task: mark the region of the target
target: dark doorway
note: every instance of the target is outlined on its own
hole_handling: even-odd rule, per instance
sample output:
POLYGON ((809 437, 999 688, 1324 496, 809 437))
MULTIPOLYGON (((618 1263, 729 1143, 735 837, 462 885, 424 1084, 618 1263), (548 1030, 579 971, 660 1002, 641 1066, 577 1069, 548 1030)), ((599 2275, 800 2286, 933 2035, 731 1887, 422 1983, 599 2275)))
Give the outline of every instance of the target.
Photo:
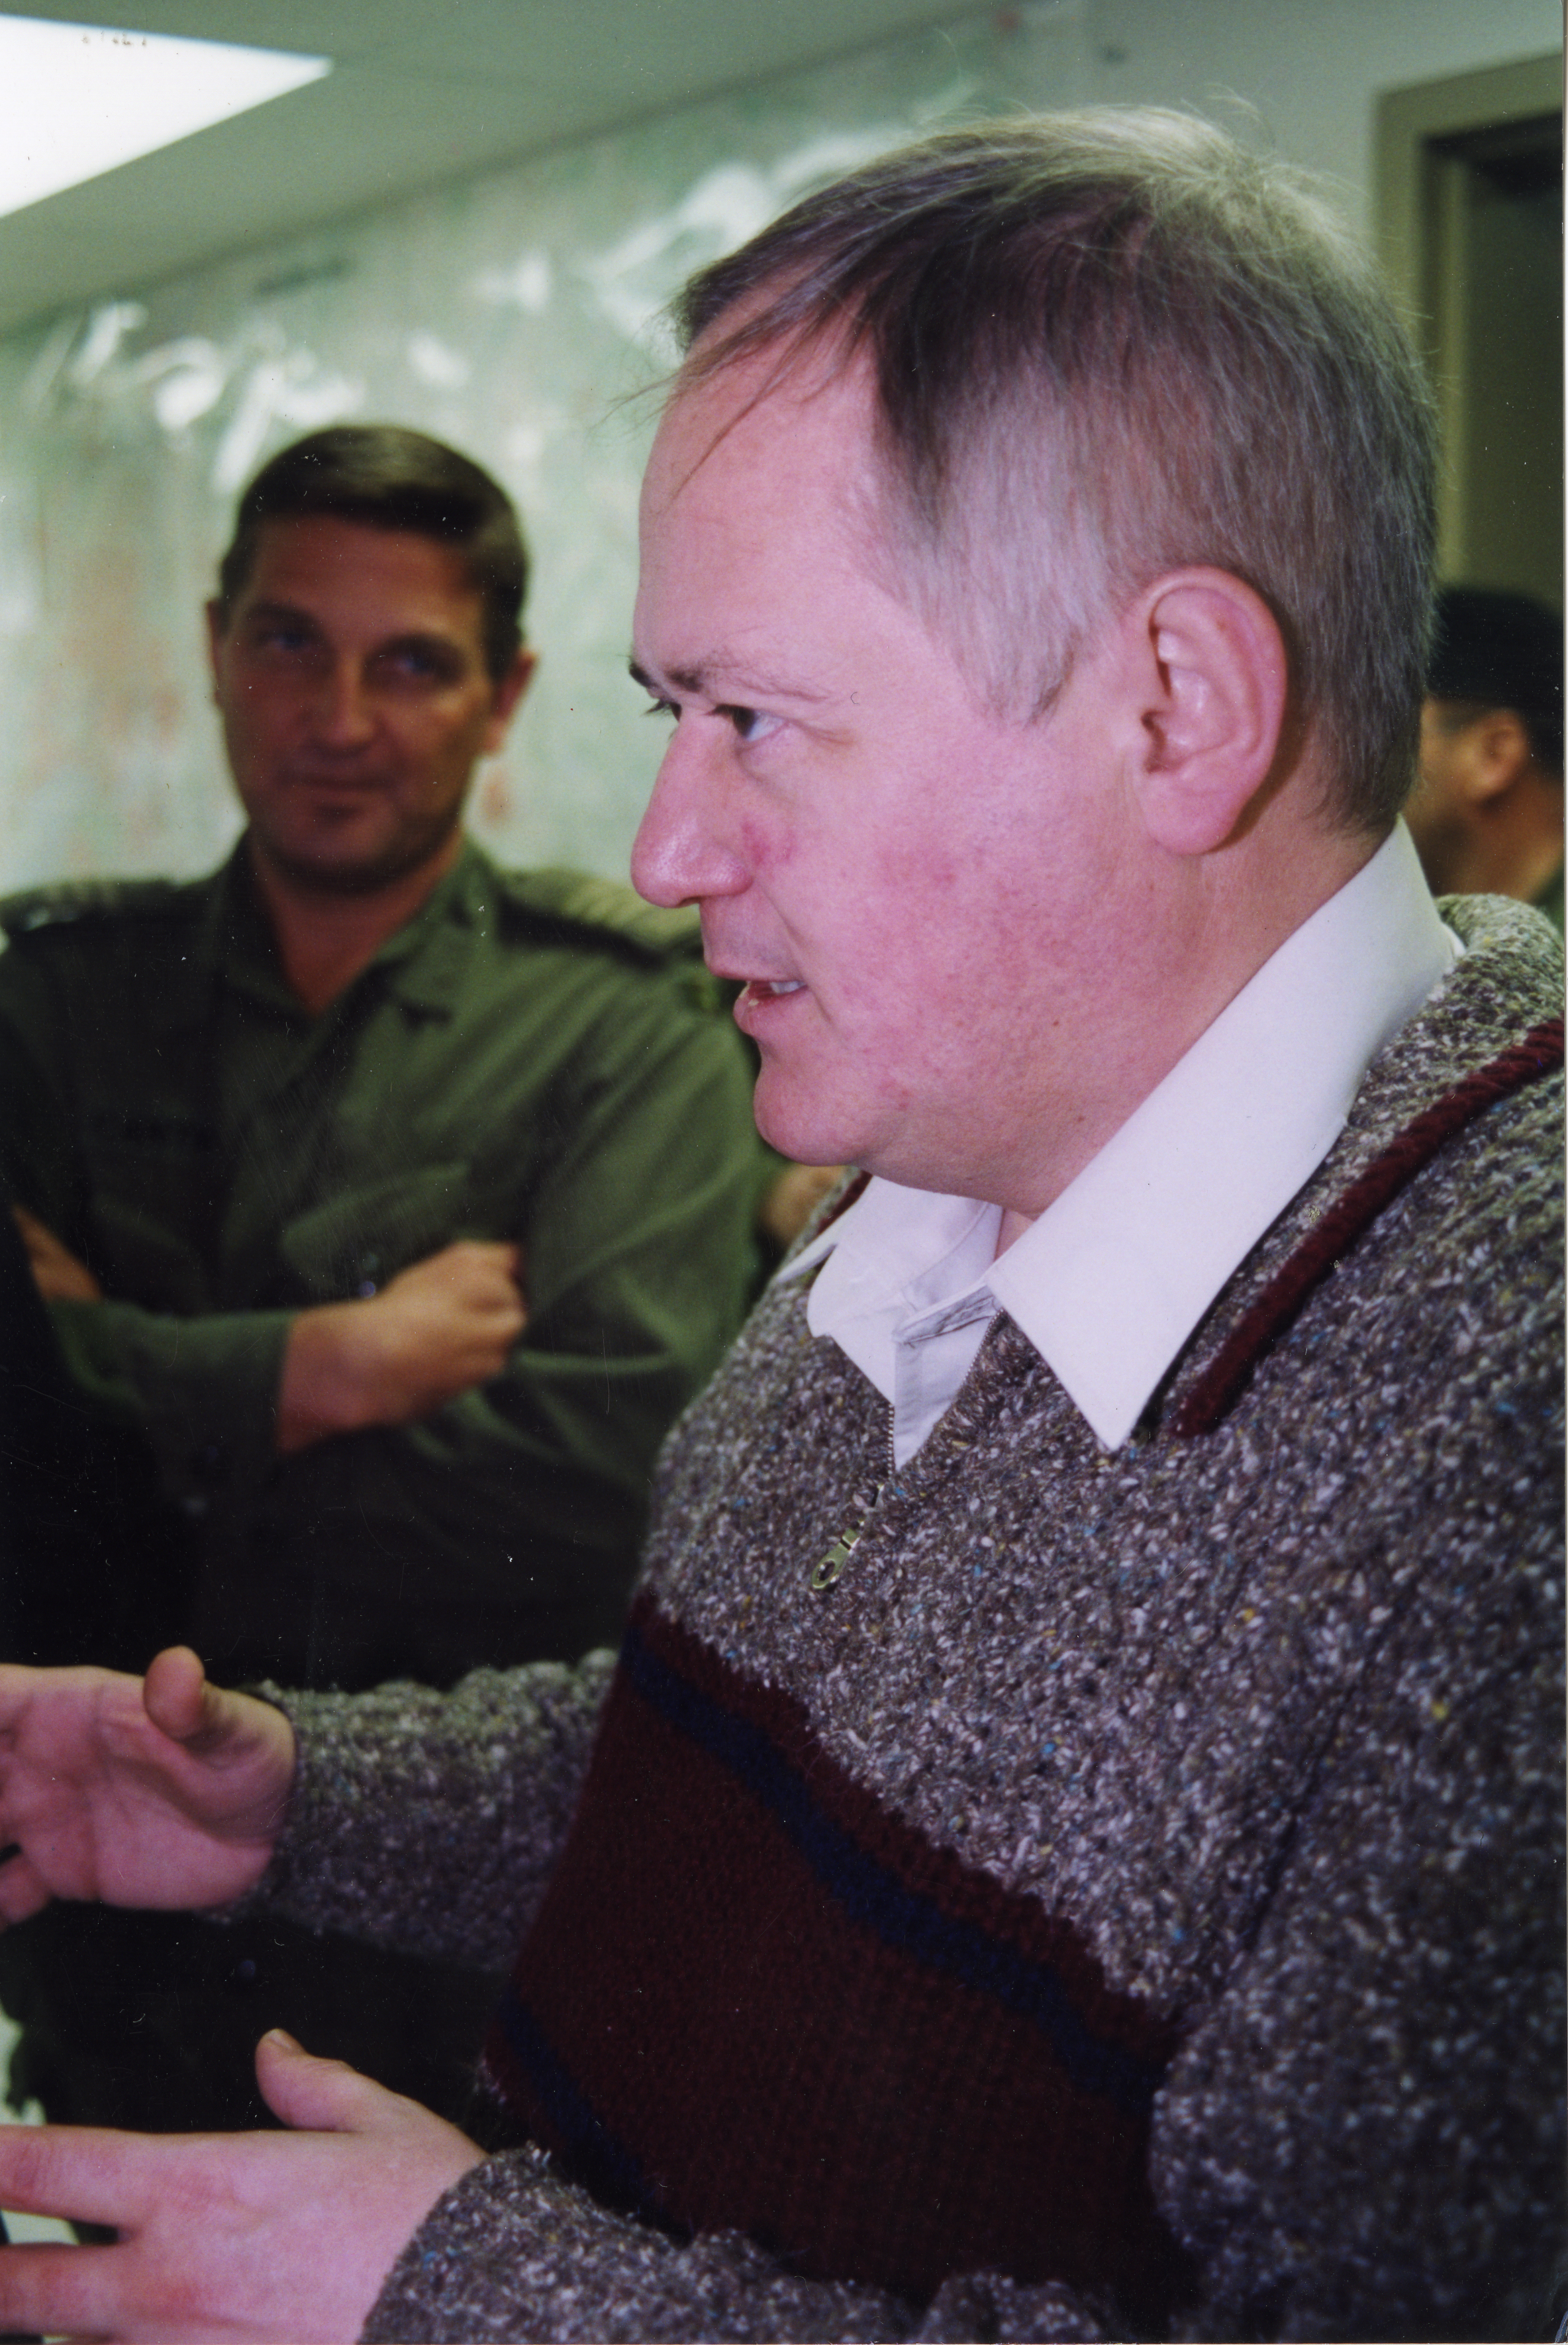
POLYGON ((1385 257, 1417 315, 1442 411, 1445 462, 1440 509, 1440 568, 1443 576, 1531 592, 1562 608, 1563 567, 1563 180, 1560 60, 1547 58, 1384 94, 1379 114, 1380 218, 1385 257))

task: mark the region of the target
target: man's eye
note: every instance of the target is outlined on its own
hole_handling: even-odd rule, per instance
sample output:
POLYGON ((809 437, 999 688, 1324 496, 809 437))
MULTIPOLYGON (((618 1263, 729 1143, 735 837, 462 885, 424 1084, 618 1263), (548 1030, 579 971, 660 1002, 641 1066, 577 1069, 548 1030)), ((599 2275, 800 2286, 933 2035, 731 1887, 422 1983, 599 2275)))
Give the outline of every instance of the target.
POLYGON ((411 643, 389 647, 379 656, 379 665, 389 678, 410 683, 444 685, 458 682, 461 664, 441 645, 411 643))
POLYGON ((657 717, 663 716, 673 720, 678 718, 679 711, 675 704, 669 699, 652 697, 642 714, 657 717))
POLYGON ((766 737, 776 728, 781 720, 776 717, 751 708, 733 705, 720 706, 714 713, 728 722, 743 745, 751 746, 766 737))

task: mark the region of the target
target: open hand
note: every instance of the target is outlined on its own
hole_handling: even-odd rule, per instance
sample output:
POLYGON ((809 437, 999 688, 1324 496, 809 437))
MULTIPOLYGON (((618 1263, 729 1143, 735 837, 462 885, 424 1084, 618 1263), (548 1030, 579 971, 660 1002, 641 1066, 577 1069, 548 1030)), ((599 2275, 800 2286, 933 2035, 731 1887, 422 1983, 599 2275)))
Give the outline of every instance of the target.
POLYGON ((277 1448, 285 1455, 335 1433, 418 1419, 501 1373, 528 1319, 521 1285, 521 1249, 504 1242, 457 1241, 400 1273, 376 1296, 306 1310, 292 1322, 278 1403, 277 1448))
POLYGON ((0 2127, 0 2203, 14 2208, 116 2227, 120 2239, 111 2247, 27 2245, 0 2249, 0 2330, 177 2345, 244 2338, 300 2345, 357 2339, 389 2267, 431 2206, 482 2154, 446 2122, 338 2062, 314 2058, 279 2030, 258 2045, 257 2076, 267 2103, 292 2132, 153 2137, 81 2127, 0 2127))
POLYGON ((53 1670, 0 1667, 0 1844, 15 1851, 0 1865, 0 1923, 22 1921, 55 1896, 169 1910, 221 1905, 251 1888, 266 1868, 292 1783, 295 1752, 292 1728, 271 1705, 207 1684, 199 1658, 187 1647, 159 1653, 143 1679, 92 1668, 53 1670))

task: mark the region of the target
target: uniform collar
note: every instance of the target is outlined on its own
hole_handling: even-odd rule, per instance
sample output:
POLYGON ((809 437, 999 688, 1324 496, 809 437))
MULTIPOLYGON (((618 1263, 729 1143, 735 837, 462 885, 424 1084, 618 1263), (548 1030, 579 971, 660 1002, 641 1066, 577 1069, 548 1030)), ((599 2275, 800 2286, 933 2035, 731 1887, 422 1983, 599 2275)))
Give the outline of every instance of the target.
POLYGON ((896 1421, 901 1395, 933 1421, 947 1400, 952 1363, 967 1372, 992 1310, 1004 1308, 1047 1363, 1108 1450, 1125 1441, 1184 1343, 1232 1273, 1330 1152, 1371 1061, 1451 970, 1459 948, 1437 915, 1402 823, 1357 875, 1287 939, 1065 1192, 999 1261, 993 1258, 1000 1216, 996 1206, 872 1182, 861 1200, 781 1274, 790 1277, 822 1264, 807 1308, 813 1333, 832 1336, 894 1406, 900 1455, 918 1444, 896 1421), (921 1368, 911 1345, 936 1339, 921 1368))
MULTIPOLYGON (((468 962, 470 933, 484 918, 493 868, 481 849, 466 838, 456 862, 417 911, 384 941, 370 962, 339 1000, 348 999, 373 970, 382 972, 381 983, 409 1006, 426 1014, 449 1015, 455 1005, 468 962)), ((232 988, 265 1006, 295 1018, 305 1015, 278 967, 274 938, 253 878, 243 838, 215 878, 211 897, 198 924, 196 956, 232 988)))

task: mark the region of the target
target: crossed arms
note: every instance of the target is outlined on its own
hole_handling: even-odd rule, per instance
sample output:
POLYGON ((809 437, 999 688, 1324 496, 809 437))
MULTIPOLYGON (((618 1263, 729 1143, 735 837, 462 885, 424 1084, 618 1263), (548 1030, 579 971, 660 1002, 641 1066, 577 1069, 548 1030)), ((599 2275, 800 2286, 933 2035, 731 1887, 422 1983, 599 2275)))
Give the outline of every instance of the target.
MULTIPOLYGON (((288 1325, 278 1396, 276 1447, 285 1456, 336 1434, 413 1422, 501 1373, 528 1318, 521 1290, 521 1248, 507 1243, 458 1240, 397 1274, 378 1294, 301 1310, 288 1325)), ((104 1298, 95 1274, 35 1215, 17 1206, 14 1211, 40 1293, 46 1302, 96 1303, 104 1298)))

